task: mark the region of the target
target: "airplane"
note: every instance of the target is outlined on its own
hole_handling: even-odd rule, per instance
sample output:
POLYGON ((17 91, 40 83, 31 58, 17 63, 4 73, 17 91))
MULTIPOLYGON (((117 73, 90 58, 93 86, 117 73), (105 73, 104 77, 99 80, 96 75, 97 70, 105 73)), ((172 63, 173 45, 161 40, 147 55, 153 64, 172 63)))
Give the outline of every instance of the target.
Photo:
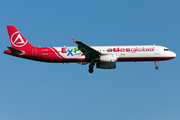
POLYGON ((9 36, 11 44, 11 47, 6 47, 10 50, 5 50, 4 53, 10 55, 22 58, 38 61, 44 62, 59 63, 79 63, 85 65, 85 64, 89 64, 89 73, 93 73, 93 69, 96 63, 96 68, 105 69, 115 69, 116 67, 116 63, 118 62, 133 61, 137 62, 138 61, 154 61, 155 63, 155 67, 156 71, 159 67, 157 65, 157 61, 169 60, 174 58, 177 57, 175 53, 171 51, 166 47, 155 45, 147 45, 125 46, 89 46, 82 42, 74 39, 72 41, 78 45, 74 47, 37 47, 32 46, 18 30, 13 26, 7 26, 7 29, 9 36))

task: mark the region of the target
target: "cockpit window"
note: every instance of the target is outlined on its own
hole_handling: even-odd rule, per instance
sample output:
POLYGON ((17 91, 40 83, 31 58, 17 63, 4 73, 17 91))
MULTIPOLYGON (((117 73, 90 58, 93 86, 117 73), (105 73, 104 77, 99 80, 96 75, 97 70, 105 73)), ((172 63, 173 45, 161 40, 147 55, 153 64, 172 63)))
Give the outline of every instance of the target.
POLYGON ((169 51, 169 49, 164 49, 164 51, 169 51))

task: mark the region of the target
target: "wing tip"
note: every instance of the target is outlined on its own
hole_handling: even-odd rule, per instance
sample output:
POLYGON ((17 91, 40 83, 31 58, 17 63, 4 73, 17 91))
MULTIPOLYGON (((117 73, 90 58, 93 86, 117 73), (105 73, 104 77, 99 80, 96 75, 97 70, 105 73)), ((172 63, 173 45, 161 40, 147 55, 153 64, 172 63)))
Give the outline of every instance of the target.
POLYGON ((75 43, 76 43, 77 40, 73 39, 72 38, 74 44, 75 43))

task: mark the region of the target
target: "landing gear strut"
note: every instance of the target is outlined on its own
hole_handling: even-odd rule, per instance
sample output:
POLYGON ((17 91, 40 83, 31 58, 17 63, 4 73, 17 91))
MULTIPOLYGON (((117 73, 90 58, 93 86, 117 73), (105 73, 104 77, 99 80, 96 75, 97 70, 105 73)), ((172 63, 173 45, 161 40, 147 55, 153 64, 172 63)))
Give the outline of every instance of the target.
POLYGON ((155 61, 155 66, 156 64, 155 69, 158 70, 159 68, 157 65, 157 61, 155 61))
POLYGON ((93 63, 92 62, 89 66, 89 73, 93 73, 94 69, 93 71, 93 68, 95 64, 93 63))

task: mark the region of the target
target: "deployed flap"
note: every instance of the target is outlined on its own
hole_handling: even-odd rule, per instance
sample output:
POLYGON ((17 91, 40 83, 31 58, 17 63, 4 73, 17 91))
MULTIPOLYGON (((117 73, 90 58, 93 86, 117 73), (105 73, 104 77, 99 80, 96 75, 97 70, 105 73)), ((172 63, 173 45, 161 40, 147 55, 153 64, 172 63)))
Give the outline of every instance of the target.
POLYGON ((23 54, 24 52, 19 50, 12 47, 7 47, 8 49, 14 53, 19 54, 23 54))
POLYGON ((86 58, 90 58, 95 57, 101 55, 101 53, 89 46, 80 41, 75 41, 78 45, 79 50, 80 50, 84 53, 82 54, 86 56, 86 58))

